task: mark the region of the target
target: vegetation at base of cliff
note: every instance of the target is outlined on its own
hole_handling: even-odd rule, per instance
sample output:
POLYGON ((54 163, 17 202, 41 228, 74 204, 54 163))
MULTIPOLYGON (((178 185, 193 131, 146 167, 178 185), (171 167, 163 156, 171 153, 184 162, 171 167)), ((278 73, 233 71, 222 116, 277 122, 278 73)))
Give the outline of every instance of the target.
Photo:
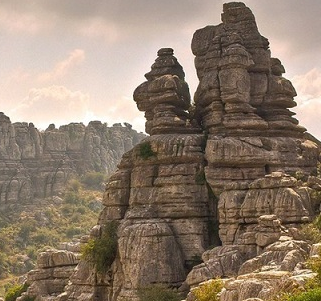
POLYGON ((100 172, 89 172, 87 173, 81 177, 81 183, 88 189, 100 190, 102 188, 102 184, 107 181, 106 176, 106 175, 100 172))
MULTIPOLYGON (((14 301, 19 297, 23 294, 22 293, 27 291, 28 286, 25 282, 24 284, 15 284, 8 288, 8 289, 5 296, 4 301, 14 301)), ((30 297, 26 297, 28 298, 24 298, 23 301, 33 301, 29 299, 31 298, 30 297)), ((34 297, 33 300, 35 299, 34 297)))
POLYGON ((156 154, 152 149, 150 142, 144 142, 140 144, 139 145, 139 156, 145 160, 149 159, 151 157, 156 156, 156 154))
POLYGON ((321 299, 321 288, 319 287, 315 288, 313 288, 307 291, 302 292, 298 292, 286 293, 279 296, 275 298, 271 299, 268 300, 271 301, 320 301, 321 299))
POLYGON ((171 289, 165 285, 159 284, 155 284, 153 285, 149 285, 144 287, 140 287, 137 292, 140 301, 179 301, 182 299, 177 292, 172 289, 171 289))
POLYGON ((311 241, 312 243, 316 243, 321 242, 321 215, 320 215, 316 217, 312 223, 307 224, 303 226, 302 227, 300 231, 305 240, 311 241))
POLYGON ((315 288, 305 292, 303 292, 296 295, 290 296, 288 299, 288 301, 320 301, 321 299, 321 288, 315 288))
POLYGON ((82 258, 94 264, 97 272, 102 273, 106 272, 113 262, 116 256, 117 250, 117 234, 118 222, 112 221, 104 226, 102 233, 100 238, 91 239, 82 249, 81 252, 82 258))
POLYGON ((87 189, 80 179, 71 179, 68 184, 64 194, 60 197, 34 200, 32 204, 21 205, 4 212, 0 216, 0 281, 0 297, 4 292, 5 278, 10 282, 14 281, 14 277, 24 274, 33 268, 35 264, 37 253, 49 247, 57 247, 62 242, 66 242, 79 239, 83 235, 88 234, 94 224, 96 224, 99 213, 102 207, 101 201, 102 195, 102 191, 87 189))
POLYGON ((219 294, 223 288, 223 282, 221 279, 217 278, 217 279, 210 280, 200 285, 194 289, 193 288, 192 293, 195 297, 195 301, 219 301, 219 294))

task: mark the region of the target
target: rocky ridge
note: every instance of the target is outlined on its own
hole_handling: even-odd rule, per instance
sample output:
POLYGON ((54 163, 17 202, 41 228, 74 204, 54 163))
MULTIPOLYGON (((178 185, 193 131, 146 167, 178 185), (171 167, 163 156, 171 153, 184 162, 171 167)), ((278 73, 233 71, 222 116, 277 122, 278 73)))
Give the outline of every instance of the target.
MULTIPOLYGON (((107 224, 118 220, 118 250, 116 258, 106 273, 100 274, 88 262, 80 261, 64 292, 51 300, 96 300, 109 301, 138 300, 137 290, 150 284, 162 283, 186 292, 206 280, 218 277, 227 278, 220 301, 240 301, 249 298, 267 298, 284 278, 300 284, 313 274, 303 269, 303 263, 310 254, 311 246, 300 237, 297 228, 312 220, 319 212, 320 201, 313 192, 321 190, 320 180, 317 176, 320 149, 315 141, 310 140, 289 109, 295 106, 295 90, 290 82, 282 76, 285 71, 280 61, 271 57, 268 40, 259 33, 254 16, 249 8, 239 2, 223 4, 222 24, 197 30, 192 40, 192 50, 195 55, 195 65, 200 82, 195 95, 195 107, 191 106, 188 86, 184 79, 184 72, 170 48, 161 49, 151 71, 144 76, 148 79, 135 90, 134 96, 138 109, 145 112, 147 138, 124 155, 115 174, 110 177, 104 196, 104 207, 93 235, 99 239, 107 224)), ((191 292, 187 298, 193 300, 191 292)))
POLYGON ((73 123, 62 126, 58 129, 52 124, 42 133, 31 123, 11 123, 10 119, 0 112, 0 168, 1 172, 0 181, 0 211, 24 204, 32 203, 35 198, 43 198, 59 194, 63 189, 68 179, 73 175, 82 175, 90 170, 110 174, 114 171, 122 155, 140 141, 145 135, 137 133, 128 123, 123 126, 119 124, 109 127, 99 121, 92 121, 86 126, 81 123, 73 123))

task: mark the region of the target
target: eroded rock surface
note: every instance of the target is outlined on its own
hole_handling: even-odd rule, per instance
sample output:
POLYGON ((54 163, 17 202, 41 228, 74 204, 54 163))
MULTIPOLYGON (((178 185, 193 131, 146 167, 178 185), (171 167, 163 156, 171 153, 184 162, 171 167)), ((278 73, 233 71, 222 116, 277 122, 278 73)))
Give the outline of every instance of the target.
POLYGON ((52 124, 43 132, 38 131, 32 123, 11 123, 10 119, 0 112, 0 210, 24 204, 32 203, 34 198, 43 198, 56 195, 63 190, 66 182, 72 174, 81 175, 88 171, 97 171, 111 174, 115 169, 123 154, 139 142, 145 136, 131 129, 129 124, 110 127, 98 121, 92 121, 86 126, 81 123, 73 123, 63 126, 58 129, 52 124))
POLYGON ((51 249, 44 252, 39 253, 37 260, 37 269, 30 271, 27 276, 27 283, 30 284, 26 293, 25 292, 19 300, 23 300, 25 295, 36 297, 40 300, 51 300, 61 294, 68 283, 70 277, 73 273, 79 261, 79 253, 71 252, 67 250, 61 250, 51 249))
MULTIPOLYGON (((321 183, 316 173, 320 150, 316 139, 306 134, 289 109, 296 105, 294 99, 296 93, 290 81, 282 76, 285 71, 280 61, 271 57, 268 40, 259 33, 255 19, 250 9, 240 2, 232 2, 223 5, 222 24, 197 30, 192 40, 192 50, 195 55, 195 65, 200 82, 195 95, 195 107, 191 106, 188 86, 184 79, 184 72, 170 48, 161 48, 150 72, 145 75, 147 80, 135 90, 134 96, 138 109, 145 112, 147 138, 124 155, 115 173, 110 177, 103 200, 104 208, 99 217, 98 226, 100 233, 104 233, 104 226, 113 221, 118 221, 118 253, 113 263, 103 275, 98 274, 92 266, 83 261, 78 265, 64 294, 57 300, 94 300, 111 301, 138 300, 137 290, 150 284, 161 283, 184 290, 197 285, 201 282, 216 277, 236 277, 226 282, 221 301, 234 301, 263 299, 276 288, 276 283, 293 277, 293 283, 299 279, 303 263, 308 256, 310 245, 300 239, 296 228, 312 219, 319 210, 320 202, 312 193, 321 190, 321 183)), ((312 276, 310 270, 301 279, 312 276)))

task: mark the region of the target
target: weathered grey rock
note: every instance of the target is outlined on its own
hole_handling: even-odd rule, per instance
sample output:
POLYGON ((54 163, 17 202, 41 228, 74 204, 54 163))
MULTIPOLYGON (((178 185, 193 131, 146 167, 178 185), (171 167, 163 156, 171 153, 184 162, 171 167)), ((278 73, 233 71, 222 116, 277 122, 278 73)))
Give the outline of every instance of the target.
POLYGON ((144 76, 148 81, 140 85, 134 92, 134 98, 140 111, 145 111, 146 123, 145 127, 146 133, 153 135, 157 134, 174 133, 187 133, 200 132, 200 128, 196 127, 191 124, 191 117, 188 111, 191 105, 190 100, 189 88, 184 79, 185 75, 181 66, 173 55, 173 49, 169 48, 163 48, 158 51, 158 57, 152 66, 152 70, 144 76))
POLYGON ((47 268, 63 266, 67 266, 71 265, 72 266, 76 265, 79 261, 79 259, 74 253, 61 250, 47 250, 46 252, 42 252, 38 254, 37 259, 37 266, 44 269, 47 268))
MULTIPOLYGON (((260 35, 252 12, 241 2, 232 2, 223 5, 222 24, 201 29, 194 34, 192 45, 197 73, 200 82, 195 95, 195 108, 190 109, 190 97, 183 70, 170 48, 161 48, 150 72, 145 75, 147 80, 135 90, 134 96, 138 109, 145 112, 146 130, 151 136, 124 154, 116 172, 107 183, 103 201, 104 207, 99 217, 98 226, 91 233, 101 234, 105 225, 111 221, 119 221, 117 257, 106 273, 98 274, 91 263, 81 261, 64 292, 58 297, 58 301, 77 300, 121 301, 128 299, 138 301, 137 288, 153 283, 161 283, 184 290, 203 281, 217 276, 238 277, 227 281, 221 295, 221 301, 239 301, 254 298, 265 300, 281 287, 282 283, 289 281, 291 285, 301 285, 306 278, 311 277, 311 272, 298 273, 309 253, 310 246, 303 241, 293 239, 290 235, 300 237, 293 229, 312 219, 319 204, 316 198, 311 198, 313 190, 321 188, 319 181, 314 179, 320 151, 318 143, 304 134, 305 129, 299 126, 289 108, 295 106, 294 97, 296 93, 290 81, 282 77, 284 68, 279 60, 271 57, 268 40, 260 35), (299 173, 302 179, 311 179, 307 185, 296 179, 299 173), (204 252, 210 245, 215 245, 212 250, 204 252)), ((89 134, 90 145, 100 145, 99 138, 89 134)), ((91 134, 101 128, 101 124, 93 123, 91 134)), ((62 142, 61 149, 66 147, 62 142)), ((92 147, 89 152, 95 153, 92 147)))
POLYGON ((111 174, 115 169, 123 154, 139 142, 145 135, 136 132, 128 126, 109 127, 99 121, 91 121, 87 127, 80 123, 72 123, 56 129, 54 125, 50 125, 45 132, 38 131, 32 123, 11 123, 9 118, 0 112, 0 211, 16 207, 22 204, 31 204, 35 198, 42 198, 59 194, 64 190, 67 180, 74 174, 81 175, 89 171, 97 171, 111 174))
POLYGON ((56 297, 63 292, 65 287, 68 283, 70 278, 79 262, 79 253, 75 253, 63 250, 50 249, 39 254, 37 258, 37 269, 30 271, 27 275, 27 282, 29 286, 26 292, 22 295, 21 300, 27 295, 33 297, 37 296, 39 299, 48 301, 51 300, 56 300, 56 297))
POLYGON ((260 299, 265 300, 270 297, 282 287, 282 285, 291 274, 288 272, 272 271, 263 272, 243 275, 238 277, 237 279, 232 279, 225 283, 225 287, 222 291, 220 299, 222 301, 227 301, 231 300, 236 301, 242 301, 251 298, 256 298, 260 299))
POLYGON ((277 219, 276 215, 265 215, 258 218, 258 226, 254 229, 257 233, 255 234, 256 244, 260 247, 264 247, 269 245, 279 240, 282 231, 281 226, 281 222, 277 219))
POLYGON ((240 267, 244 261, 244 259, 237 245, 232 246, 217 247, 210 250, 204 252, 202 256, 203 263, 194 267, 188 275, 186 279, 186 283, 191 287, 199 284, 207 280, 216 278, 220 277, 232 277, 237 275, 240 267))
POLYGON ((272 244, 266 247, 262 253, 254 258, 247 261, 242 265, 239 271, 239 275, 270 269, 282 271, 293 271, 297 264, 304 262, 307 258, 309 254, 310 250, 310 246, 304 241, 299 241, 289 240, 287 241, 279 241, 272 244))

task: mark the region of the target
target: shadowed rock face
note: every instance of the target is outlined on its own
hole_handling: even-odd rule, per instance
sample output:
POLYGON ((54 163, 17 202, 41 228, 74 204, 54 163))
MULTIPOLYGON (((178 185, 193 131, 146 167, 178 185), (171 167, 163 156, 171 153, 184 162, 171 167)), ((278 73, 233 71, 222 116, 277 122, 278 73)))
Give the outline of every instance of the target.
POLYGON ((108 301, 137 300, 137 289, 152 283, 163 283, 176 287, 191 286, 210 278, 236 275, 241 267, 242 272, 253 271, 258 261, 264 265, 268 258, 278 257, 274 253, 283 246, 277 265, 290 270, 308 253, 305 249, 295 258, 291 257, 302 244, 285 243, 281 247, 277 242, 286 227, 293 228, 312 218, 319 203, 310 198, 311 189, 318 186, 315 176, 319 152, 317 144, 309 140, 289 109, 295 105, 293 98, 296 93, 291 83, 281 76, 285 69, 279 60, 271 57, 267 39, 259 34, 253 13, 241 2, 232 2, 223 5, 222 24, 197 30, 192 40, 192 50, 195 55, 195 65, 200 82, 195 95, 195 107, 191 106, 188 86, 184 79, 184 72, 170 48, 160 49, 150 72, 145 75, 147 80, 135 90, 134 96, 138 109, 145 112, 147 138, 123 156, 116 172, 110 177, 103 200, 105 206, 100 215, 98 223, 101 230, 111 221, 119 220, 118 237, 118 254, 110 269, 103 275, 96 274, 85 262, 79 264, 71 284, 57 300, 104 300, 108 301), (298 172, 309 180, 306 187, 294 177, 298 172), (260 254, 260 259, 244 264, 246 260, 260 254), (217 248, 204 252, 211 245, 217 248), (202 259, 203 263, 192 268, 202 259))
POLYGON ((62 191, 67 181, 73 173, 80 175, 90 171, 97 171, 112 174, 123 153, 130 149, 145 136, 131 129, 130 125, 124 127, 120 126, 107 127, 107 125, 97 121, 91 121, 87 127, 80 123, 72 123, 56 129, 54 125, 50 125, 44 132, 38 131, 32 123, 11 123, 10 119, 0 112, 0 209, 30 203, 35 198, 41 198, 56 195, 62 191))

